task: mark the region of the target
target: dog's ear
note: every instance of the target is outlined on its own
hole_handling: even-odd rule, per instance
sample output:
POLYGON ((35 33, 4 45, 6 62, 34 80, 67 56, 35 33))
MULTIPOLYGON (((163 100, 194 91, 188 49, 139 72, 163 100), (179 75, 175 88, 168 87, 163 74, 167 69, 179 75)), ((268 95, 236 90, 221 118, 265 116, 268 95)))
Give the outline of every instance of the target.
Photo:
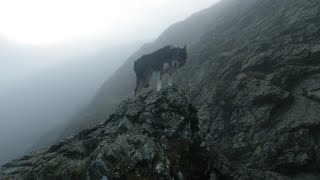
POLYGON ((184 47, 184 50, 186 50, 186 44, 184 47))

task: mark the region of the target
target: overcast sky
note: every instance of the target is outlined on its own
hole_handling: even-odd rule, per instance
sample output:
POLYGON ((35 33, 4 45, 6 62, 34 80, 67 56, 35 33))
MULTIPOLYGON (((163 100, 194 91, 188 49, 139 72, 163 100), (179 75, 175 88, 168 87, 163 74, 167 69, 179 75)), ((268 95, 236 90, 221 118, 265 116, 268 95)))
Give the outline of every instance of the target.
POLYGON ((39 46, 57 44, 82 40, 105 39, 110 41, 119 42, 137 41, 143 39, 151 39, 156 37, 172 23, 182 20, 191 14, 201 9, 208 7, 218 1, 216 0, 0 0, 0 35, 10 40, 27 45, 39 46))

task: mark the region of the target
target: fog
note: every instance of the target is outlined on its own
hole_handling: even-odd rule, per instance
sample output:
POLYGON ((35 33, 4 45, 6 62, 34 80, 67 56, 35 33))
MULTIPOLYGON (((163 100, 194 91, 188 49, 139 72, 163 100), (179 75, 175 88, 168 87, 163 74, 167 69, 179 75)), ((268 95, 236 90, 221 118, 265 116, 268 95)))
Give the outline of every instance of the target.
POLYGON ((0 107, 0 164, 23 153, 33 145, 38 140, 41 135, 46 133, 61 123, 65 121, 77 111, 88 103, 97 89, 115 70, 137 47, 140 43, 131 44, 121 45, 111 48, 107 46, 102 50, 91 52, 75 51, 79 55, 69 54, 62 55, 63 51, 46 53, 39 53, 23 49, 23 51, 11 49, 12 54, 6 54, 6 59, 11 59, 11 62, 2 61, 1 72, 0 107), (37 62, 37 59, 48 59, 52 59, 51 63, 45 63, 37 62))
POLYGON ((96 91, 129 56, 143 44, 153 40, 172 23, 182 20, 196 11, 208 7, 217 0, 135 0, 103 1, 95 0, 89 1, 57 0, 54 5, 51 1, 44 1, 33 0, 27 1, 12 0, 0 2, 0 133, 0 165, 25 153, 40 137, 61 124, 90 102, 96 91), (104 13, 111 8, 112 12, 104 13), (54 9, 62 7, 65 9, 54 9), (70 18, 69 14, 74 14, 70 18))

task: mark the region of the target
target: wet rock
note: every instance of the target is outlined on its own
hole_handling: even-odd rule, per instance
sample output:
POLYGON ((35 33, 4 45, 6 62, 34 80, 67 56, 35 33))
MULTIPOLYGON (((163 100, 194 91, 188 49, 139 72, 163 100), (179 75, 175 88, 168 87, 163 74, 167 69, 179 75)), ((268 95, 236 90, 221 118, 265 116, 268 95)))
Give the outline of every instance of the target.
MULTIPOLYGON (((47 149, 11 162, 1 167, 0 179, 60 179, 64 180, 71 179, 106 179, 110 180, 121 179, 232 179, 241 179, 266 177, 283 179, 287 177, 274 173, 240 167, 230 161, 214 146, 208 147, 206 142, 200 138, 196 108, 191 104, 182 90, 176 87, 170 87, 155 93, 144 94, 136 99, 126 100, 119 106, 117 111, 104 123, 98 126, 86 129, 76 135, 58 143, 47 149)), ((303 155, 300 160, 305 161, 309 158, 303 155)))
POLYGON ((240 1, 230 0, 225 2, 236 3, 248 9, 240 9, 233 15, 229 12, 229 19, 219 23, 219 28, 212 29, 201 41, 190 48, 191 56, 176 79, 179 86, 186 91, 192 103, 198 107, 200 133, 208 145, 214 145, 231 161, 244 167, 279 173, 293 178, 298 177, 302 178, 304 174, 319 177, 320 168, 320 144, 319 134, 320 120, 319 116, 320 110, 319 92, 320 84, 320 58, 319 53, 320 31, 320 5, 318 1, 311 0, 287 1, 261 0, 240 1))

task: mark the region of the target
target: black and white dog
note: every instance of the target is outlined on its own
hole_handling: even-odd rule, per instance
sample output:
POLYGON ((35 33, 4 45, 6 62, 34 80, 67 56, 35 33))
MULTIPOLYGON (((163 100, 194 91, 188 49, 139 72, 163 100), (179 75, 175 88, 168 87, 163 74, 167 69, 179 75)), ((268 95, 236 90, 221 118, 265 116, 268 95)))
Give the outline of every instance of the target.
POLYGON ((136 80, 135 96, 144 88, 148 88, 150 80, 154 72, 158 74, 157 91, 161 90, 161 79, 163 74, 168 73, 169 76, 168 81, 168 85, 171 86, 172 84, 172 75, 177 69, 182 67, 185 63, 187 58, 186 46, 182 48, 171 46, 166 46, 150 54, 145 55, 135 61, 134 66, 134 70, 136 74, 137 82, 136 80))

